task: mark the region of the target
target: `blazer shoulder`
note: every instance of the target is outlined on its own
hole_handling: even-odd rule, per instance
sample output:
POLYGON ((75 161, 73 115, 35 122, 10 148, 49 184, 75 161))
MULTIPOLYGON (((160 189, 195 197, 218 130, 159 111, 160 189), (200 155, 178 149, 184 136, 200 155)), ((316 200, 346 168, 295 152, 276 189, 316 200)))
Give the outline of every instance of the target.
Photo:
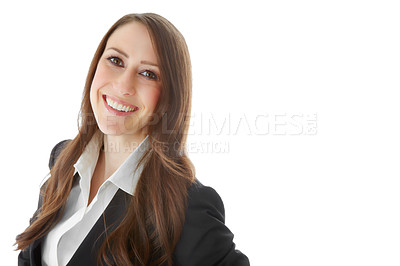
POLYGON ((66 139, 59 142, 53 147, 51 153, 50 152, 49 165, 49 166, 50 171, 55 163, 56 159, 66 145, 67 144, 71 141, 70 139, 66 139))
POLYGON ((198 208, 205 210, 210 211, 212 215, 217 216, 218 219, 224 223, 225 221, 225 210, 223 202, 220 196, 214 188, 207 186, 203 185, 200 181, 196 180, 188 189, 188 205, 187 214, 189 215, 194 214, 194 210, 198 208))
POLYGON ((188 188, 188 201, 185 222, 180 239, 175 249, 174 258, 174 265, 183 265, 187 266, 204 265, 218 265, 245 266, 249 265, 248 258, 238 250, 235 249, 235 245, 233 241, 234 235, 225 224, 225 211, 223 201, 217 192, 211 187, 205 186, 197 180, 188 188))
MULTIPOLYGON (((51 170, 56 161, 56 160, 58 156, 66 145, 71 140, 67 139, 68 140, 63 140, 57 143, 52 149, 50 154, 49 163, 49 169, 51 170)), ((30 220, 30 224, 32 224, 36 218, 37 214, 41 211, 41 207, 43 202, 43 194, 46 188, 48 179, 44 181, 43 181, 40 187, 39 199, 38 203, 38 207, 34 214, 30 220)))

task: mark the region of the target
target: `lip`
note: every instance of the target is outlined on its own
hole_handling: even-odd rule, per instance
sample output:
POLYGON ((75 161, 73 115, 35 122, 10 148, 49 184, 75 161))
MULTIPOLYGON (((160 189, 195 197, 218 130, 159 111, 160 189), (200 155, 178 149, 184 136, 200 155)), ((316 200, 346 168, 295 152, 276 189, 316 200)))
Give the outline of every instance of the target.
POLYGON ((103 94, 102 96, 106 109, 111 113, 118 116, 127 116, 132 114, 136 112, 136 111, 140 109, 138 107, 120 100, 110 96, 103 94), (123 111, 119 111, 114 109, 107 104, 106 99, 107 98, 108 98, 117 103, 125 105, 131 108, 135 108, 135 111, 127 112, 123 111))

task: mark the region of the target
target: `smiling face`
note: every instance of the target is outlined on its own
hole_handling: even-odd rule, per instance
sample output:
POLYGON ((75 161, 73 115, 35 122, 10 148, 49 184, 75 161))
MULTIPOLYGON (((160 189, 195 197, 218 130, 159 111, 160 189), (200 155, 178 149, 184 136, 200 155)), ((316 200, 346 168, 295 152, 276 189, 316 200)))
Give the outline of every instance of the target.
POLYGON ((103 133, 109 135, 124 135, 131 134, 137 137, 145 137, 146 127, 151 118, 157 104, 161 91, 161 80, 158 60, 147 28, 143 24, 136 22, 132 22, 123 25, 114 31, 108 40, 103 54, 100 58, 92 83, 90 91, 90 101, 98 126, 103 133))

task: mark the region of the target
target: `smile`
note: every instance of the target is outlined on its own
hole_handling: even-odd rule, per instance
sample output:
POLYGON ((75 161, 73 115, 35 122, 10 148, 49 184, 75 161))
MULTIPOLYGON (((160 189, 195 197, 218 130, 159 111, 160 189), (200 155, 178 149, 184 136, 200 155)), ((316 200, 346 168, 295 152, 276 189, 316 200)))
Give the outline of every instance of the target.
POLYGON ((107 95, 103 95, 104 102, 106 106, 107 109, 111 112, 118 115, 127 115, 134 112, 138 110, 139 108, 135 106, 119 100, 114 98, 107 95))

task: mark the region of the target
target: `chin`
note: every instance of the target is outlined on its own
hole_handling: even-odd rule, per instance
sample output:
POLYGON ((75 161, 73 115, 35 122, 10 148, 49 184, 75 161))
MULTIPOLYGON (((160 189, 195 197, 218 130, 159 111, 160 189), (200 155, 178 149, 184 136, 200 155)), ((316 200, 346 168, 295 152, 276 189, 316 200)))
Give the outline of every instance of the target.
POLYGON ((128 129, 123 126, 125 125, 119 126, 121 125, 115 125, 99 124, 99 128, 102 133, 106 135, 119 136, 124 135, 139 136, 144 136, 146 135, 145 130, 136 128, 132 128, 128 129))
POLYGON ((108 126, 104 127, 99 125, 99 128, 101 132, 105 135, 113 135, 117 136, 122 135, 125 133, 121 131, 118 127, 112 126, 108 126))

